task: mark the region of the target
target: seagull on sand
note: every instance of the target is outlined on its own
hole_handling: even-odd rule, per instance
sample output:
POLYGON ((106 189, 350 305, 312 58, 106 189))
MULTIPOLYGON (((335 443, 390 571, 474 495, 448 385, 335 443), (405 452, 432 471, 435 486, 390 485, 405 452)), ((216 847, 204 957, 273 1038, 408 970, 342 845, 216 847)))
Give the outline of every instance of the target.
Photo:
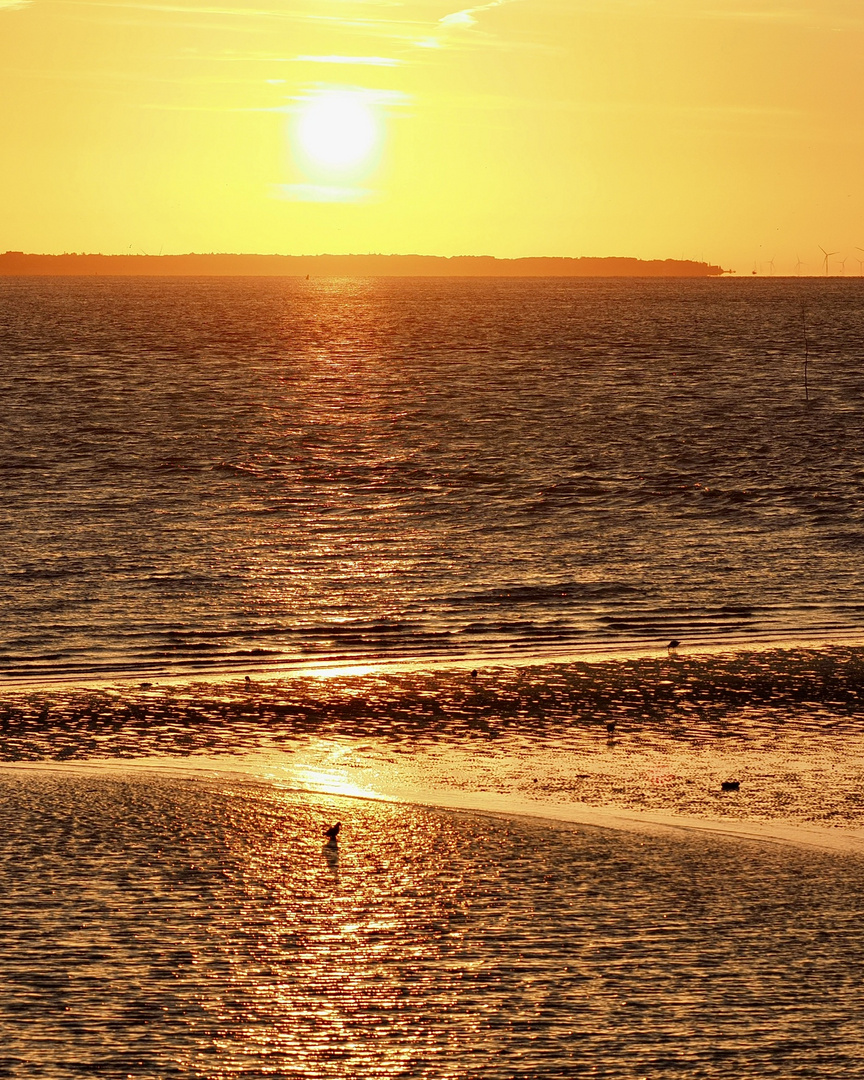
POLYGON ((680 644, 680 640, 676 639, 672 639, 668 644, 667 649, 670 655, 677 650, 680 644))
POLYGON ((336 845, 338 841, 338 835, 341 828, 341 822, 337 822, 332 826, 324 831, 324 833, 328 838, 328 844, 336 845))

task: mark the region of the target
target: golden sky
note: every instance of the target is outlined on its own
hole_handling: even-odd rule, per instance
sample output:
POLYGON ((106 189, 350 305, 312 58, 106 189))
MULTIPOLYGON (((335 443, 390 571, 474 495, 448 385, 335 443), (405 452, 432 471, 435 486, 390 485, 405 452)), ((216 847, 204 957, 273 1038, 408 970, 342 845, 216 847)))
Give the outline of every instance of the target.
POLYGON ((387 253, 530 255, 615 255, 706 259, 745 273, 820 273, 826 248, 832 272, 858 275, 864 259, 864 4, 861 0, 488 0, 467 8, 449 0, 0 0, 0 201, 0 251, 387 253))

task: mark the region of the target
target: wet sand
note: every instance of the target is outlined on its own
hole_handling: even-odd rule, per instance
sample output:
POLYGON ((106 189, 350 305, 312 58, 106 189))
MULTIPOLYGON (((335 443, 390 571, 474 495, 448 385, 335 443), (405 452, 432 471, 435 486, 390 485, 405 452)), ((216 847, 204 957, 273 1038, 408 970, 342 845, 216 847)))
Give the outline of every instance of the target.
POLYGON ((3 999, 0 1003, 0 1074, 53 1080, 81 1074, 115 1077, 483 1077, 705 1077, 720 1080, 853 1076, 864 1054, 860 921, 863 890, 862 653, 840 647, 730 656, 649 658, 539 667, 358 674, 328 678, 7 690, 0 707, 0 847, 3 999), (325 846, 324 828, 342 821, 339 846, 325 846))
POLYGON ((299 789, 594 821, 601 812, 622 820, 665 821, 671 817, 716 828, 726 822, 739 832, 788 834, 790 829, 828 830, 834 844, 858 845, 864 821, 864 650, 835 646, 723 655, 657 657, 477 670, 385 671, 315 678, 229 680, 219 684, 119 684, 114 686, 7 690, 0 703, 0 758, 7 763, 91 763, 115 761, 244 774, 299 789), (740 784, 736 791, 721 790, 729 781, 740 784))

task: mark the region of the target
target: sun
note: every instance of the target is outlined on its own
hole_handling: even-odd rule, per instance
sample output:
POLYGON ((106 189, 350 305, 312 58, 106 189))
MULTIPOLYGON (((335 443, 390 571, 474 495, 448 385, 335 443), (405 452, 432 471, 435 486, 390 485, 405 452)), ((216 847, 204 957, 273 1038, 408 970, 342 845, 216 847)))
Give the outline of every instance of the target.
POLYGON ((380 124, 375 110, 361 91, 334 89, 316 92, 302 103, 294 126, 294 139, 302 161, 308 170, 318 175, 333 176, 354 175, 368 171, 375 163, 380 142, 380 124))

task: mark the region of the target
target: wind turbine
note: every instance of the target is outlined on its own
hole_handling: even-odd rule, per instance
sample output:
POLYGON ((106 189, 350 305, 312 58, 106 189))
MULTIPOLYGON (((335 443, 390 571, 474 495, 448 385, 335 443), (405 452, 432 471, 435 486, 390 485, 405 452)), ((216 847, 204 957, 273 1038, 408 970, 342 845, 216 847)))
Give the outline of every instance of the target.
MULTIPOLYGON (((864 260, 860 259, 856 259, 859 263, 859 276, 864 275, 864 260)), ((864 254, 864 248, 856 247, 856 250, 860 251, 864 254)))
POLYGON ((848 260, 848 256, 838 261, 841 268, 841 275, 845 275, 845 265, 848 260))
POLYGON ((775 270, 775 259, 773 258, 767 262, 770 268, 770 276, 774 276, 775 270))
POLYGON ((796 254, 796 258, 797 260, 795 266, 796 275, 800 277, 801 275, 801 268, 804 264, 800 259, 800 255, 796 254))
POLYGON ((824 266, 825 275, 828 276, 829 270, 829 257, 838 253, 837 251, 828 252, 823 248, 819 245, 818 245, 824 256, 823 264, 824 266))

